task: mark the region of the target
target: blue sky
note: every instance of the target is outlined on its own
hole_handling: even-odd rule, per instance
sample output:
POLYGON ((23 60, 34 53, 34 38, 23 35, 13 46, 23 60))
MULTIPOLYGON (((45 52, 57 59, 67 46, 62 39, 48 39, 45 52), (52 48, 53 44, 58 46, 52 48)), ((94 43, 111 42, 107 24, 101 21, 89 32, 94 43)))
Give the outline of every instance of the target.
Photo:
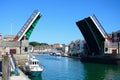
POLYGON ((16 35, 21 28, 32 13, 35 9, 38 9, 41 13, 42 16, 35 28, 30 38, 30 41, 36 41, 51 44, 58 43, 65 44, 69 44, 72 40, 83 39, 84 39, 75 22, 80 20, 93 14, 95 14, 98 19, 108 34, 109 33, 119 30, 120 30, 120 0, 0 0, 0 32, 4 35, 2 36, 7 35, 11 33, 11 22, 12 24, 12 34, 16 35))

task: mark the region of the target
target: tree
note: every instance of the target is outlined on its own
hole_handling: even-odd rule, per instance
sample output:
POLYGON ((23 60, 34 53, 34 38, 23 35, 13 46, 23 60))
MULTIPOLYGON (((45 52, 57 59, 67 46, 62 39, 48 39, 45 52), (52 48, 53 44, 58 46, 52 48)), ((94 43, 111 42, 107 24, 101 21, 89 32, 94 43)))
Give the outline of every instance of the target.
POLYGON ((49 45, 46 43, 41 43, 33 41, 34 42, 29 42, 30 45, 35 46, 45 45, 49 45))

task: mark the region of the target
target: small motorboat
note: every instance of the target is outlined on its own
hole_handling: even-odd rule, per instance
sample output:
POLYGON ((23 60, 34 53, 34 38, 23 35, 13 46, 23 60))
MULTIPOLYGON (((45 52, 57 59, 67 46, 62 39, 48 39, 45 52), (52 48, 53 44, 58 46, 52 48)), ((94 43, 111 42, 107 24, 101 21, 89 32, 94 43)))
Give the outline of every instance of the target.
POLYGON ((43 68, 44 67, 40 66, 39 60, 34 57, 36 56, 30 56, 28 60, 25 64, 25 66, 23 66, 23 71, 26 72, 24 73, 29 75, 32 76, 40 76, 43 70, 43 68))
POLYGON ((28 62, 27 66, 28 68, 28 74, 31 76, 40 76, 43 70, 43 67, 39 65, 39 60, 35 59, 36 58, 31 58, 28 62))

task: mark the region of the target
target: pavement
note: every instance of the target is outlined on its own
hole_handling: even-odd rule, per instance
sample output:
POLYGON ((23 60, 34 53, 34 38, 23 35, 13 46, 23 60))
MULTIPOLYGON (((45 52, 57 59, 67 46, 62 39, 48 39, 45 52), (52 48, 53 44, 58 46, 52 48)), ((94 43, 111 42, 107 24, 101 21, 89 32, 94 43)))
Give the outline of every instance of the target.
POLYGON ((31 80, 27 77, 29 76, 27 76, 19 69, 20 76, 19 74, 18 76, 14 75, 10 76, 10 80, 31 80))

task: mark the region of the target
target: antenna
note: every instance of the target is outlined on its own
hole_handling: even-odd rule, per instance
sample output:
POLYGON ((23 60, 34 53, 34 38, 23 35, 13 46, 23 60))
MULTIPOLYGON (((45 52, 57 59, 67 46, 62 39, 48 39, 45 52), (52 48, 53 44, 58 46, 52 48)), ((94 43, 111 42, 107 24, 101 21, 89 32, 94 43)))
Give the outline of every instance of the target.
POLYGON ((11 27, 11 33, 10 33, 12 36, 12 25, 13 27, 12 23, 12 19, 10 23, 11 27))

